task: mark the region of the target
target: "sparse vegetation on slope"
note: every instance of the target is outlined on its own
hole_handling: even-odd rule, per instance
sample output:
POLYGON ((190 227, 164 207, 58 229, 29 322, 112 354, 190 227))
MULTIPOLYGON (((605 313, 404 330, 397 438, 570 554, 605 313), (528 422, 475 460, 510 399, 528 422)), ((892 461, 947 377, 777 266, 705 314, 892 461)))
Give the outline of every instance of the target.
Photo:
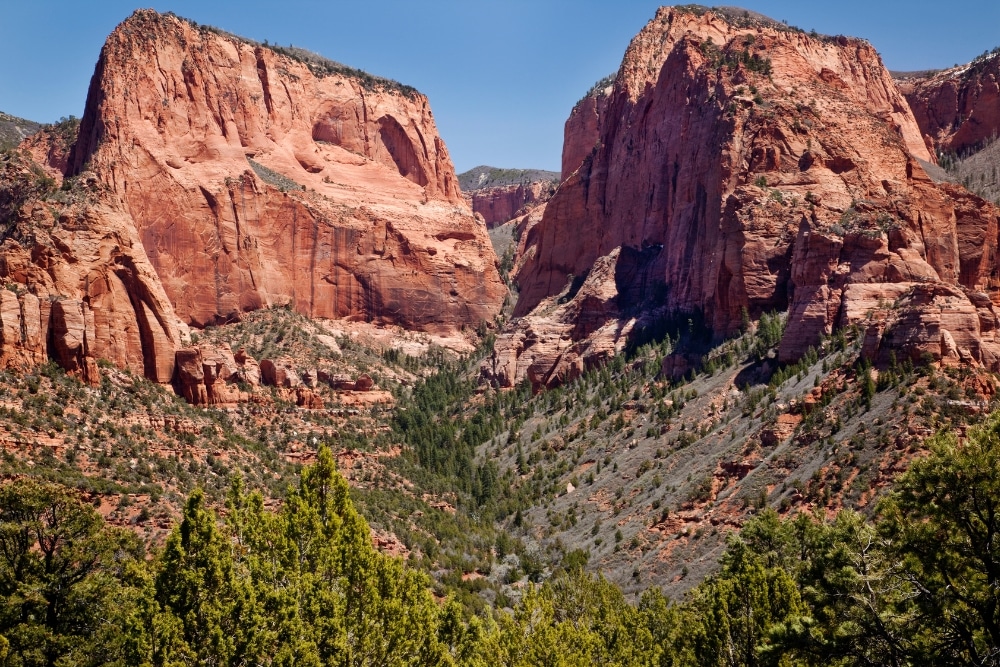
POLYGON ((254 172, 265 182, 277 188, 283 192, 291 190, 305 190, 304 186, 285 176, 263 165, 248 157, 247 160, 254 172))
MULTIPOLYGON (((672 8, 677 12, 701 16, 710 11, 714 14, 723 18, 730 24, 738 28, 758 28, 762 27, 786 32, 805 33, 804 29, 794 26, 790 26, 787 21, 779 21, 758 12, 734 6, 715 6, 711 7, 695 4, 688 4, 684 5, 676 5, 672 8)), ((814 38, 829 42, 844 38, 840 36, 832 36, 821 34, 814 30, 810 30, 809 35, 814 38)))
POLYGON ((371 91, 391 91, 412 99, 420 94, 417 89, 394 80, 374 75, 362 70, 345 65, 303 48, 292 45, 286 46, 271 44, 266 40, 262 43, 245 37, 240 36, 210 25, 199 24, 193 20, 178 16, 172 12, 166 12, 167 16, 172 16, 186 22, 202 32, 209 32, 245 43, 270 49, 274 52, 306 65, 313 75, 319 78, 332 75, 339 75, 356 80, 365 89, 371 91))
POLYGON ((613 85, 617 77, 617 72, 604 76, 591 86, 582 98, 575 103, 574 108, 578 106, 584 100, 590 97, 601 96, 613 85))
POLYGON ((1000 462, 1000 418, 994 418, 962 444, 946 433, 932 440, 930 456, 911 467, 871 521, 849 510, 830 518, 804 513, 785 519, 767 510, 728 539, 719 570, 680 601, 671 601, 652 587, 633 605, 608 581, 583 574, 584 557, 575 558, 541 587, 528 586, 513 608, 467 617, 452 599, 439 604, 430 594, 426 577, 374 549, 328 449, 321 447, 315 464, 304 469, 278 510, 267 509, 262 495, 247 492, 237 477, 227 494, 225 518, 221 522, 197 490, 188 497, 181 522, 149 560, 132 534, 105 526, 96 512, 64 488, 27 479, 0 484, 0 658, 13 665, 352 664, 421 665, 751 665, 990 664, 998 643, 994 517, 1000 509, 1000 489, 992 472, 1000 462))
POLYGON ((1000 165, 1000 142, 996 137, 987 141, 985 145, 964 151, 958 154, 943 153, 938 156, 939 163, 955 181, 960 183, 972 192, 992 202, 1000 204, 1000 177, 997 170, 1000 165))
POLYGON ((25 138, 37 132, 42 126, 42 124, 20 118, 1 112, 0 113, 0 151, 14 148, 25 138))
POLYGON ((559 174, 555 172, 531 169, 504 169, 486 166, 479 166, 458 175, 459 185, 463 192, 470 192, 485 188, 524 184, 540 181, 559 181, 559 174))

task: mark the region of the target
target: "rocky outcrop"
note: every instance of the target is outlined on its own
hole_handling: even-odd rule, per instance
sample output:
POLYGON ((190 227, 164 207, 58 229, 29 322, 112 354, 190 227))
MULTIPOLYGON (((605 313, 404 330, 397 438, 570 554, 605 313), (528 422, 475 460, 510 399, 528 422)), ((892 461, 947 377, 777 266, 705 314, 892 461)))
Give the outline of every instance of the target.
POLYGON ((90 382, 98 382, 97 361, 103 359, 160 383, 170 383, 174 370, 174 352, 180 339, 171 306, 138 238, 130 217, 108 200, 94 173, 81 174, 60 196, 41 201, 47 186, 38 166, 19 156, 8 156, 3 160, 0 185, 7 208, 3 238, 0 248, 0 280, 10 288, 0 295, 0 318, 3 322, 0 361, 7 367, 26 368, 54 357, 67 370, 90 382))
POLYGON ((260 362, 260 367, 262 384, 275 387, 293 389, 302 384, 302 380, 298 373, 294 370, 292 360, 277 360, 265 359, 260 362))
POLYGON ((371 391, 375 385, 373 380, 368 374, 361 374, 354 380, 350 375, 342 373, 331 373, 328 371, 321 369, 316 372, 318 380, 334 389, 344 391, 359 391, 364 392, 371 391))
MULTIPOLYGON (((304 393, 299 390, 313 390, 322 384, 339 391, 369 392, 375 388, 374 380, 368 375, 363 373, 354 378, 344 373, 333 373, 324 369, 307 369, 301 372, 296 370, 294 360, 285 358, 276 360, 265 359, 260 362, 260 377, 262 384, 285 389, 295 389, 300 397, 309 395, 310 391, 304 393)), ((313 403, 312 399, 303 399, 313 403)))
POLYGON ((237 372, 237 381, 242 382, 252 387, 256 387, 260 385, 262 380, 260 364, 244 350, 240 349, 235 353, 234 358, 239 369, 237 372))
POLYGON ((478 166, 457 176, 465 199, 475 214, 482 217, 487 226, 491 229, 530 212, 549 200, 557 187, 560 179, 558 173, 549 171, 533 169, 503 169, 487 166, 478 166))
POLYGON ((598 259, 582 279, 571 278, 562 292, 549 299, 531 315, 513 320, 498 338, 492 354, 481 366, 482 375, 487 381, 502 387, 511 387, 526 380, 535 388, 556 386, 567 380, 581 375, 586 365, 606 360, 623 349, 635 322, 620 320, 617 306, 614 275, 619 252, 615 249, 607 256, 598 259))
MULTIPOLYGON (((591 149, 560 186, 539 223, 526 234, 523 265, 515 276, 521 292, 514 316, 483 373, 506 387, 528 378, 536 387, 556 384, 621 348, 636 329, 671 316, 698 314, 718 339, 739 330, 744 312, 789 311, 779 359, 792 362, 836 327, 859 322, 869 315, 852 304, 862 293, 875 303, 896 299, 913 315, 883 322, 884 347, 899 346, 900 353, 922 355, 934 333, 939 299, 920 296, 924 292, 959 294, 977 314, 976 294, 996 285, 996 208, 962 191, 933 184, 920 165, 934 160, 906 103, 872 46, 860 39, 815 37, 767 21, 737 20, 698 7, 663 8, 632 42, 601 112, 592 114, 599 130, 593 143, 582 122, 567 123, 568 144, 590 143, 591 149), (916 337, 899 333, 923 322, 927 331, 916 337)), ((992 363, 996 343, 988 321, 976 330, 971 319, 958 325, 980 344, 966 346, 976 363, 992 363)))
POLYGON ((975 150, 997 137, 1000 132, 1000 50, 980 57, 969 64, 937 72, 899 73, 895 75, 898 86, 905 96, 929 145, 938 151, 962 155, 975 150))
POLYGON ((600 140, 600 121, 607 108, 613 90, 614 76, 601 80, 575 105, 564 127, 564 140, 562 154, 561 180, 565 180, 582 165, 584 161, 592 152, 595 146, 600 140))
MULTIPOLYGON (((4 289, 0 291, 0 356, 0 362, 5 367, 29 367, 44 362, 46 357, 46 343, 50 321, 51 303, 41 301, 35 295, 28 293, 19 293, 4 289)), ((63 330, 60 340, 66 335, 63 330)))
POLYGON ((296 406, 310 410, 318 410, 325 408, 325 403, 321 397, 309 388, 301 385, 295 388, 296 406))
POLYGON ((80 121, 74 117, 70 118, 53 125, 42 126, 38 131, 22 141, 18 148, 29 153, 34 161, 44 169, 47 175, 56 180, 57 185, 62 185, 63 177, 68 170, 71 151, 77 140, 80 121))
POLYGON ((237 384, 242 382, 252 387, 259 384, 260 370, 256 361, 242 350, 235 355, 227 344, 206 344, 178 349, 176 353, 176 375, 175 384, 179 393, 190 403, 197 405, 228 405, 247 400, 248 396, 237 384))

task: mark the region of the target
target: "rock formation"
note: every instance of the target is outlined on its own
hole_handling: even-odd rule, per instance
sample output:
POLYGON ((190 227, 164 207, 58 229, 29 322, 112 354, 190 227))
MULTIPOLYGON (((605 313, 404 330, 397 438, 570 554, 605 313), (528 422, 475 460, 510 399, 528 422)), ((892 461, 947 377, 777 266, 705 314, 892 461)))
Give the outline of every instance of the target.
POLYGON ((263 385, 292 389, 302 385, 302 380, 299 374, 295 371, 293 366, 294 362, 290 359, 275 360, 265 359, 260 363, 261 378, 263 385))
POLYGON ((558 172, 530 169, 502 169, 486 166, 480 166, 458 175, 459 183, 466 201, 475 213, 481 216, 490 230, 515 218, 526 214, 549 200, 560 180, 558 172))
POLYGON ((505 294, 485 232, 464 206, 448 153, 437 132, 427 99, 412 89, 365 75, 313 56, 292 52, 296 59, 250 42, 151 11, 138 11, 113 32, 102 51, 69 169, 76 172, 88 164, 124 203, 180 320, 196 326, 229 320, 250 309, 286 304, 311 317, 360 319, 431 331, 452 331, 496 316, 505 294))
POLYGON ((141 9, 115 29, 101 52, 73 149, 66 140, 77 128, 56 126, 24 142, 23 152, 0 163, 0 279, 10 287, 0 295, 0 363, 31 365, 50 357, 90 381, 96 381, 97 360, 104 359, 161 383, 172 383, 194 403, 228 402, 230 374, 252 384, 263 370, 250 358, 239 364, 228 350, 221 361, 203 348, 182 348, 181 329, 228 321, 257 308, 287 305, 310 317, 359 319, 447 335, 495 318, 506 294, 485 229, 463 201, 447 150, 437 132, 427 99, 416 91, 296 50, 284 53, 175 17, 141 9))
POLYGON ((600 139, 600 119, 605 112, 613 90, 614 76, 601 79, 574 107, 564 126, 564 141, 562 155, 561 181, 566 179, 582 165, 600 139))
POLYGON ((20 142, 18 148, 29 153, 36 163, 42 167, 46 174, 54 179, 58 185, 62 185, 64 175, 68 170, 70 154, 77 139, 80 120, 73 117, 57 124, 43 126, 35 133, 20 142))
POLYGON ((90 382, 98 382, 97 361, 103 359, 160 383, 170 383, 174 372, 174 353, 180 339, 170 303, 137 235, 131 218, 111 200, 93 172, 82 173, 61 196, 42 201, 41 194, 48 182, 38 166, 17 155, 7 155, 0 176, 0 199, 8 203, 0 213, 4 223, 0 253, 0 278, 8 287, 0 297, 0 317, 3 321, 0 357, 5 367, 28 367, 54 357, 63 367, 90 382))
POLYGON ((788 311, 788 322, 780 348, 781 361, 793 361, 836 327, 864 321, 874 305, 890 304, 871 352, 876 357, 893 347, 902 354, 969 359, 992 366, 997 365, 996 318, 987 292, 996 284, 997 210, 962 190, 936 186, 917 161, 934 162, 908 106, 872 46, 863 40, 815 36, 733 11, 664 7, 630 44, 611 92, 577 106, 578 121, 567 123, 567 145, 592 147, 576 168, 576 148, 565 152, 568 176, 546 208, 543 219, 527 234, 523 265, 515 277, 521 290, 514 316, 483 369, 486 377, 505 387, 527 378, 537 387, 557 384, 622 348, 637 328, 671 316, 699 315, 718 339, 737 331, 746 314, 753 318, 766 311, 788 311), (589 122, 597 122, 597 140, 590 135, 589 122))
POLYGON ((235 356, 228 345, 203 344, 198 346, 182 348, 176 351, 177 368, 176 382, 180 394, 190 403, 197 405, 220 405, 236 403, 246 399, 245 393, 240 390, 236 383, 241 382, 252 385, 248 380, 256 376, 259 384, 260 371, 255 360, 242 351, 235 356))
POLYGON ((895 75, 899 87, 908 101, 916 120, 932 148, 961 155, 981 147, 986 142, 996 138, 1000 129, 1000 50, 978 58, 969 64, 936 72, 899 73, 895 75))
POLYGON ((554 193, 556 185, 553 181, 535 181, 530 183, 489 187, 471 191, 465 195, 474 213, 482 216, 486 225, 490 229, 527 213, 548 201, 554 193))

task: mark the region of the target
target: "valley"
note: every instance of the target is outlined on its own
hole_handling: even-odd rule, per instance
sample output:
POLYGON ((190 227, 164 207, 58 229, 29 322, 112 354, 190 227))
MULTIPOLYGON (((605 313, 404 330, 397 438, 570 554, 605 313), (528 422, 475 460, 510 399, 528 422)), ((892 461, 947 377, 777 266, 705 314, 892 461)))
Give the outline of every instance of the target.
POLYGON ((0 585, 0 664, 992 664, 996 651, 995 525, 996 396, 1000 383, 1000 209, 997 204, 998 51, 950 70, 891 74, 865 39, 808 33, 745 9, 663 6, 630 43, 619 70, 589 89, 566 119, 561 172, 480 166, 458 176, 423 93, 301 49, 271 46, 167 13, 139 9, 116 28, 101 51, 82 116, 46 125, 0 114, 0 585))

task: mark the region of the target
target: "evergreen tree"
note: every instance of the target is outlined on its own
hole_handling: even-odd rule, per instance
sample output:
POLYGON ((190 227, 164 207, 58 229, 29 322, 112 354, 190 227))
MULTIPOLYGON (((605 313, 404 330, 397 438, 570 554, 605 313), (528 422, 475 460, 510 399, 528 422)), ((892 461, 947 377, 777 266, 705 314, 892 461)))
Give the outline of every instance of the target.
POLYGON ((215 514, 204 506, 204 493, 197 489, 189 498, 185 506, 181 523, 168 538, 156 578, 156 601, 180 621, 184 646, 198 663, 204 665, 246 665, 257 664, 266 651, 260 606, 257 602, 251 581, 235 570, 231 539, 221 531, 215 514))
POLYGON ((900 576, 912 586, 912 620, 907 631, 921 660, 934 664, 1000 665, 1000 476, 1000 414, 994 414, 985 425, 970 431, 967 441, 961 443, 954 433, 939 434, 930 441, 931 455, 915 462, 899 482, 884 510, 883 530, 895 556, 902 564, 900 576))
POLYGON ((779 660, 772 660, 760 650, 766 645, 775 629, 792 622, 805 611, 795 581, 786 569, 777 564, 769 564, 744 541, 737 537, 730 540, 721 572, 698 587, 691 604, 697 618, 690 640, 698 664, 706 666, 751 667, 770 664, 779 664, 779 660))
POLYGON ((141 549, 137 539, 129 532, 108 527, 93 508, 83 503, 76 493, 58 485, 29 479, 24 479, 0 485, 0 638, 0 652, 6 653, 5 666, 100 665, 113 663, 122 649, 123 637, 120 630, 122 602, 133 592, 122 586, 125 570, 141 562, 141 549))

